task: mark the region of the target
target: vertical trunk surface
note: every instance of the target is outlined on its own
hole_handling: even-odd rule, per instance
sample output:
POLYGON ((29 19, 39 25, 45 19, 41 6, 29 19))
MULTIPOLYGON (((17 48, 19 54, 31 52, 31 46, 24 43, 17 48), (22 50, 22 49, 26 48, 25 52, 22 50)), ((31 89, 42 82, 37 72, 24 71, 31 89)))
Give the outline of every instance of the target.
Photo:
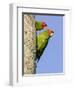
POLYGON ((36 40, 35 42, 36 34, 35 23, 35 19, 33 15, 30 15, 24 14, 24 74, 32 74, 36 73, 36 62, 35 64, 36 56, 36 40))

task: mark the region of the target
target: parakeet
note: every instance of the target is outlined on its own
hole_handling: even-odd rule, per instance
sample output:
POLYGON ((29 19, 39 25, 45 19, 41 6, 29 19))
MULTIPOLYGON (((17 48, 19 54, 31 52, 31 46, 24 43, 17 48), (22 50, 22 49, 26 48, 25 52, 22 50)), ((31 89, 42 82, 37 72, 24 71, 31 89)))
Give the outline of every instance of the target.
POLYGON ((48 40, 53 36, 54 32, 55 31, 53 31, 49 29, 50 30, 46 30, 42 32, 37 36, 36 37, 37 43, 36 50, 36 54, 37 62, 38 62, 40 58, 43 53, 43 52, 46 47, 48 43, 48 40))
POLYGON ((47 26, 48 25, 44 22, 38 21, 35 21, 35 26, 37 31, 38 30, 45 29, 43 28, 47 26))

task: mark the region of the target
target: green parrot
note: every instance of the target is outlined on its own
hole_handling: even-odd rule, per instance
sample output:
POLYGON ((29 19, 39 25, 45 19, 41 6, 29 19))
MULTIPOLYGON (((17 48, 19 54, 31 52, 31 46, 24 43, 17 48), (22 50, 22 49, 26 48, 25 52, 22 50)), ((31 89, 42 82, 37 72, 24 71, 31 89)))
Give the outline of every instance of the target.
POLYGON ((35 21, 35 26, 37 31, 38 30, 45 29, 43 28, 47 26, 48 25, 44 22, 38 21, 35 21))
POLYGON ((46 47, 48 43, 48 40, 53 36, 54 32, 55 31, 53 31, 49 29, 50 30, 46 30, 42 32, 38 35, 36 37, 36 43, 37 41, 36 50, 36 54, 37 62, 38 62, 40 58, 43 53, 43 52, 46 47))

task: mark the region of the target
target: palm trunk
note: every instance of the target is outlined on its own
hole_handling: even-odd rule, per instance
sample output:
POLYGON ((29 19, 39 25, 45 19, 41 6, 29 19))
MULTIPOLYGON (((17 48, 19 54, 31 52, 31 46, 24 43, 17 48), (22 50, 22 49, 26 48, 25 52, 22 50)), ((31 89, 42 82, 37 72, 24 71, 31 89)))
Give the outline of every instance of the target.
POLYGON ((23 15, 24 23, 24 74, 35 74, 36 72, 36 62, 35 64, 36 58, 36 40, 35 42, 36 34, 35 23, 35 19, 33 15, 29 15, 25 14, 23 15))

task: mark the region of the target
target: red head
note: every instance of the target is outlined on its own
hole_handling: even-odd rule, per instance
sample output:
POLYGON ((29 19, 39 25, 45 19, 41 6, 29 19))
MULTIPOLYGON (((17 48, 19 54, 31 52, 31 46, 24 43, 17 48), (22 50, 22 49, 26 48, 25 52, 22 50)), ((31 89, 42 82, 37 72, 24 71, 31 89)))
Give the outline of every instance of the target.
POLYGON ((48 29, 49 36, 52 37, 54 33, 55 32, 50 29, 48 29))
POLYGON ((42 22, 42 28, 46 27, 48 25, 44 22, 42 22))

